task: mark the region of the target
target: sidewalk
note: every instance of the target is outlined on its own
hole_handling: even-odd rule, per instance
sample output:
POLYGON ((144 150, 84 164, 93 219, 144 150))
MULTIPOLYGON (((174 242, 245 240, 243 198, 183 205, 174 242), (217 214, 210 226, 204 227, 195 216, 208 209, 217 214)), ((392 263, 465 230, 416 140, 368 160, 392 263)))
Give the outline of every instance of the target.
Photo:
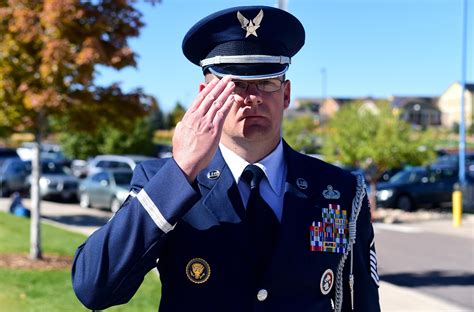
POLYGON ((423 312, 466 312, 471 311, 470 309, 456 305, 422 293, 407 287, 401 287, 391 284, 381 281, 379 291, 381 311, 386 312, 406 312, 410 311, 423 312))

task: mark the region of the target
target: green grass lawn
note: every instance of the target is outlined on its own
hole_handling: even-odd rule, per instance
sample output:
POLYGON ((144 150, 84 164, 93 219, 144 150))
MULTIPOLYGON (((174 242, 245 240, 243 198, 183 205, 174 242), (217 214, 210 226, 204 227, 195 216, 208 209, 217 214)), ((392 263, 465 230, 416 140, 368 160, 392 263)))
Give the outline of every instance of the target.
MULTIPOLYGON (((48 271, 0 268, 0 311, 5 312, 30 311, 87 311, 76 298, 71 284, 70 268, 48 271)), ((27 254, 29 250, 29 220, 0 212, 0 253, 20 253, 27 254)), ((68 256, 72 257, 77 246, 84 241, 86 237, 82 235, 62 230, 46 224, 42 224, 42 236, 43 254, 50 254, 68 256)), ((160 300, 161 286, 159 279, 154 272, 150 272, 134 297, 128 304, 108 309, 106 311, 156 311, 160 300)))

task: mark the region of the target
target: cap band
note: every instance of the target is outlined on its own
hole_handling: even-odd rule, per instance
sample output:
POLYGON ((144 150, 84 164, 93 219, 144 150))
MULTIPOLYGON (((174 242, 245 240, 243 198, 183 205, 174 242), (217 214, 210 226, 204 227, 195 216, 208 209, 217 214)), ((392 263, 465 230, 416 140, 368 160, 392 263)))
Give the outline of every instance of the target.
POLYGON ((255 55, 237 55, 235 56, 216 56, 202 60, 200 62, 200 66, 203 67, 211 65, 222 64, 255 64, 262 63, 287 64, 291 64, 291 57, 281 56, 255 55))
MULTIPOLYGON (((268 79, 280 77, 284 75, 287 72, 288 68, 288 64, 282 71, 274 73, 269 74, 255 75, 240 75, 230 74, 231 77, 234 79, 243 80, 251 80, 268 79)), ((229 74, 227 73, 222 73, 217 71, 211 67, 208 68, 208 69, 210 73, 220 78, 221 78, 229 74)))

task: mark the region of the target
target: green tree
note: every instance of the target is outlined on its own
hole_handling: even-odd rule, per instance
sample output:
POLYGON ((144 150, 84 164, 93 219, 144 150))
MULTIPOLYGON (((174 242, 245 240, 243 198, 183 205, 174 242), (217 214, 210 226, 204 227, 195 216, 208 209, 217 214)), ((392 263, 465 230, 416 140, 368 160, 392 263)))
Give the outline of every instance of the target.
POLYGON ((69 157, 82 159, 86 159, 101 154, 131 154, 154 155, 153 130, 150 115, 145 118, 136 119, 132 130, 124 130, 108 125, 101 126, 94 134, 82 131, 64 132, 59 136, 59 140, 63 148, 65 154, 69 157))
MULTIPOLYGON (((128 47, 128 38, 139 36, 139 30, 143 25, 140 14, 133 6, 134 0, 117 1, 113 0, 92 1, 56 0, 36 1, 32 0, 0 0, 0 128, 4 133, 8 131, 30 132, 34 134, 39 144, 50 119, 60 120, 55 124, 61 129, 91 131, 100 124, 111 123, 120 128, 132 127, 134 117, 144 114, 143 93, 139 89, 127 94, 123 92, 117 83, 107 86, 96 86, 94 82, 97 64, 118 69, 135 65, 135 53, 128 47)), ((41 252, 39 218, 39 156, 36 156, 33 162, 31 247, 30 256, 34 259, 41 258, 41 252)), ((37 146, 34 155, 39 155, 37 146)))
POLYGON ((162 111, 158 102, 155 97, 150 97, 149 121, 152 129, 153 130, 158 130, 169 129, 169 123, 167 115, 162 111))
POLYGON ((285 118, 283 122, 283 135, 287 143, 295 149, 309 154, 313 154, 317 152, 318 148, 317 144, 318 138, 315 131, 316 129, 316 125, 313 117, 309 114, 290 118, 285 118))
POLYGON ((169 127, 174 128, 179 121, 181 120, 184 115, 186 111, 186 110, 182 105, 180 102, 177 102, 175 106, 171 112, 169 114, 169 127))
MULTIPOLYGON (((369 109, 360 102, 354 102, 344 105, 329 122, 325 131, 325 137, 323 145, 323 153, 327 160, 350 166, 356 166, 364 169, 371 185, 371 195, 375 197, 375 184, 383 172, 391 168, 398 168, 407 165, 418 165, 426 163, 434 159, 434 148, 424 132, 413 130, 411 126, 394 114, 386 101, 378 101, 375 109, 369 109)), ((371 202, 375 203, 374 197, 371 202)))

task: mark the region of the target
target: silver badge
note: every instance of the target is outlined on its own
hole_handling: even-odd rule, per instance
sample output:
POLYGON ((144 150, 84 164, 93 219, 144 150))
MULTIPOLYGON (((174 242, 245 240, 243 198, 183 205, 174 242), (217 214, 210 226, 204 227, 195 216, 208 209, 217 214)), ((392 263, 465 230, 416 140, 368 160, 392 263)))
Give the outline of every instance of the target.
POLYGON ((207 173, 207 178, 210 179, 216 179, 220 177, 220 172, 217 170, 213 170, 207 173))
POLYGON ((243 16, 240 12, 239 10, 237 13, 237 17, 242 27, 242 28, 246 30, 246 38, 250 35, 255 35, 253 36, 258 37, 256 31, 259 28, 264 15, 263 10, 260 10, 260 11, 257 15, 253 20, 249 20, 243 16))
POLYGON ((320 285, 321 292, 323 295, 327 295, 331 290, 334 283, 334 274, 332 270, 331 269, 327 269, 323 274, 321 278, 320 285))
POLYGON ((301 189, 304 190, 308 188, 308 184, 306 180, 302 178, 298 178, 296 181, 297 186, 301 189))
POLYGON ((335 191, 331 185, 328 185, 327 188, 327 190, 324 190, 322 193, 324 197, 324 198, 329 199, 339 199, 340 197, 340 192, 336 190, 335 191))

